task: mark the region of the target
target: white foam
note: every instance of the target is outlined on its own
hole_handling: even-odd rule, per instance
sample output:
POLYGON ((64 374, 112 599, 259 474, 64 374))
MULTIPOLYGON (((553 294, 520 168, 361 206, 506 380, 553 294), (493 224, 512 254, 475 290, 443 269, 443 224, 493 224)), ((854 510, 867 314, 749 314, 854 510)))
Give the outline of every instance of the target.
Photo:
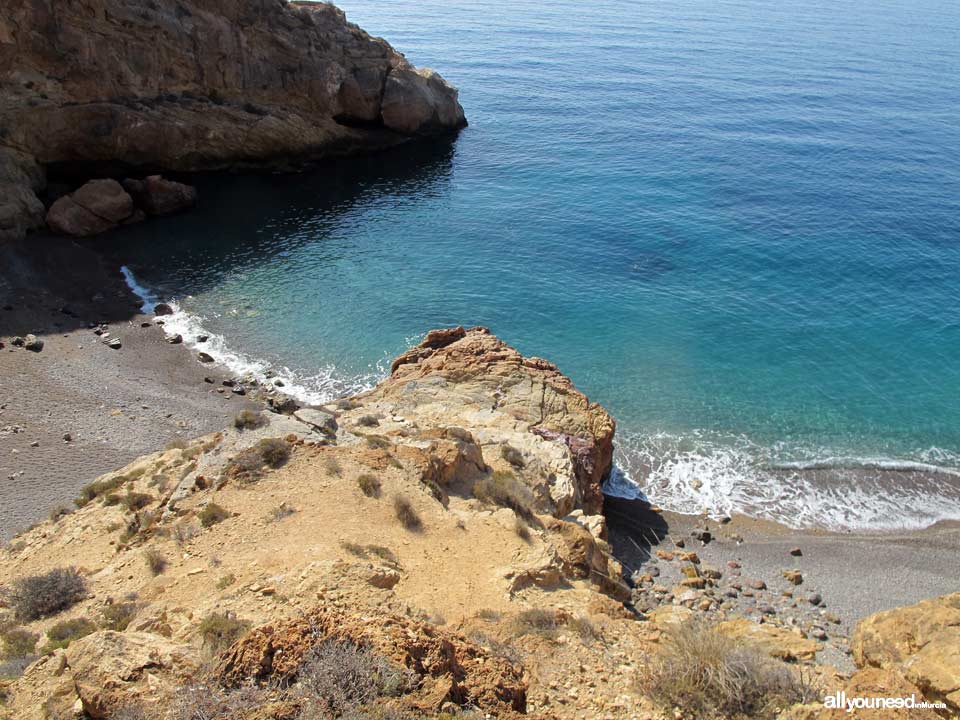
MULTIPOLYGON (((756 446, 744 438, 713 438, 705 433, 683 438, 663 433, 622 436, 618 444, 619 477, 604 489, 608 494, 631 498, 643 493, 665 509, 686 514, 704 514, 716 518, 737 513, 773 520, 794 528, 819 527, 840 531, 921 529, 942 520, 960 520, 960 472, 956 468, 920 462, 891 459, 825 458, 778 463, 768 461, 772 449, 756 446), (888 476, 890 471, 911 473, 909 479, 888 476), (830 470, 815 477, 813 470, 830 470)), ((940 457, 948 458, 953 454, 941 451, 940 457)))
MULTIPOLYGON (((205 352, 213 358, 214 362, 227 368, 239 377, 247 377, 266 386, 273 385, 274 379, 279 379, 284 385, 276 391, 306 404, 321 404, 343 396, 356 394, 372 388, 387 374, 381 362, 369 374, 350 377, 343 377, 332 364, 311 374, 299 373, 287 367, 275 367, 267 361, 253 357, 232 348, 223 336, 209 331, 204 326, 202 317, 185 311, 177 300, 166 300, 174 312, 162 318, 164 332, 169 338, 180 334, 186 346, 205 352), (200 342, 199 338, 205 336, 207 341, 200 342)), ((128 267, 124 266, 120 268, 131 291, 143 301, 145 311, 151 312, 160 301, 152 291, 142 285, 128 267)))

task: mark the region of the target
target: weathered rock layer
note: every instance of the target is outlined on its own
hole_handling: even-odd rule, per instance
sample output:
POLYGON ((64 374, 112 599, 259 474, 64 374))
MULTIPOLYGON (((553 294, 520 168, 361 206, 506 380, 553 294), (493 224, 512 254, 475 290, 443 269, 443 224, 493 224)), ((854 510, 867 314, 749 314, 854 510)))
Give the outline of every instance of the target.
POLYGON ((348 23, 342 11, 325 3, 288 3, 284 0, 159 0, 145 4, 130 0, 9 0, 0 16, 0 238, 18 236, 43 222, 43 207, 35 193, 44 187, 44 169, 72 172, 86 177, 141 171, 190 171, 264 166, 289 167, 327 155, 391 146, 415 135, 458 128, 466 124, 455 90, 434 72, 416 69, 387 43, 348 23))

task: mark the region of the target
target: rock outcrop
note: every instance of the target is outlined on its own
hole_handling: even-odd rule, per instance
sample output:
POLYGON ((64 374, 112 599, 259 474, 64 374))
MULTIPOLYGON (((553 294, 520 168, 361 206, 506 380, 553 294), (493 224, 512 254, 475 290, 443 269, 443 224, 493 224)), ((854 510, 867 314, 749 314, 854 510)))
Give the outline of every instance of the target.
POLYGON ((418 70, 383 40, 374 38, 348 22, 340 10, 326 3, 289 3, 284 0, 158 0, 149 4, 125 0, 81 0, 65 3, 48 0, 9 0, 0 16, 0 239, 20 236, 43 223, 43 208, 36 195, 45 185, 44 173, 85 178, 176 171, 269 167, 290 168, 329 155, 387 147, 417 135, 459 128, 466 123, 455 90, 434 72, 418 70))

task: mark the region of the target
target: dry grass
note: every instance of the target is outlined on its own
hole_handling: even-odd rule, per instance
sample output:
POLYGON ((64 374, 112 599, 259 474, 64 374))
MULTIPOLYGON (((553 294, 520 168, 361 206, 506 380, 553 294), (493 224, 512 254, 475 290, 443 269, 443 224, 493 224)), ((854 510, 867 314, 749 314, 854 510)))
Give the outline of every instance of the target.
POLYGON ((80 496, 73 501, 77 508, 81 508, 88 504, 97 498, 110 493, 119 488, 126 482, 126 477, 119 476, 111 479, 99 480, 91 483, 81 488, 80 496))
POLYGON ((380 480, 371 474, 365 473, 358 476, 357 481, 359 487, 365 496, 373 498, 379 498, 381 491, 381 484, 380 480))
POLYGON ((23 577, 14 581, 8 595, 16 617, 22 621, 30 621, 56 614, 71 607, 86 596, 86 582, 76 569, 71 567, 55 568, 45 574, 23 577))
POLYGON ((396 495, 393 501, 395 515, 406 530, 413 532, 420 532, 423 528, 423 524, 421 519, 413 506, 408 499, 400 495, 396 495))
POLYGON ((218 580, 216 584, 216 588, 221 591, 232 585, 236 583, 236 576, 231 573, 223 576, 218 580))
POLYGON ((203 619, 198 627, 198 632, 203 642, 204 647, 214 654, 218 654, 228 648, 249 630, 250 624, 228 613, 212 613, 203 619))
POLYGON ((57 649, 65 649, 73 642, 98 630, 97 624, 86 618, 75 618, 57 623, 46 632, 47 642, 44 648, 44 652, 49 653, 57 649))
POLYGON ((219 523, 230 517, 230 513, 226 509, 219 505, 211 502, 200 511, 197 516, 202 526, 206 528, 219 523))
POLYGON ((679 708, 685 716, 702 718, 739 717, 770 719, 777 717, 782 709, 797 702, 809 702, 819 691, 797 679, 786 666, 766 656, 755 648, 723 634, 704 622, 695 620, 677 625, 667 633, 657 654, 653 656, 638 678, 639 690, 666 709, 679 708))
POLYGON ((365 559, 376 558, 399 567, 399 560, 395 553, 388 548, 377 545, 362 545, 348 541, 341 541, 341 547, 354 555, 365 559))
POLYGON ((510 472, 496 471, 489 476, 482 478, 475 483, 473 492, 475 496, 483 502, 508 507, 514 510, 517 514, 526 519, 533 518, 534 497, 531 490, 510 472))
POLYGON ((234 420, 234 427, 240 430, 256 429, 261 427, 266 423, 266 419, 261 412, 246 409, 238 413, 234 420))
POLYGON ((152 548, 144 550, 143 555, 146 564, 152 575, 157 576, 161 574, 166 570, 168 563, 164 555, 157 549, 152 548))

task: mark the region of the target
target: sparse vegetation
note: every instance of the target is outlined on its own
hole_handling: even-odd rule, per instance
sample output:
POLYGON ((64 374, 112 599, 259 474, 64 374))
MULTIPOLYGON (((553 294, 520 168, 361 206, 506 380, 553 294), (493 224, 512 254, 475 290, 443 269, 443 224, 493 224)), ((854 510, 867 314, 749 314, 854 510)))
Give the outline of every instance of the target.
POLYGON ((334 718, 368 705, 381 697, 393 697, 401 694, 412 684, 412 673, 393 666, 386 658, 369 649, 350 642, 328 640, 321 643, 311 651, 298 673, 298 689, 308 703, 317 705, 317 710, 329 712, 334 718))
POLYGON ((399 560, 395 553, 388 548, 377 545, 362 545, 348 541, 343 541, 340 546, 352 554, 362 558, 367 559, 374 557, 394 565, 399 565, 399 560))
POLYGON ((103 609, 101 614, 100 625, 103 629, 121 632, 125 630, 132 621, 136 614, 137 606, 135 602, 117 602, 106 605, 103 609))
POLYGON ((501 456, 511 465, 517 468, 523 468, 526 463, 522 453, 517 449, 507 444, 502 444, 500 447, 501 456))
POLYGON ((9 592, 9 600, 17 618, 22 621, 30 621, 56 614, 71 607, 86 596, 86 582, 76 569, 71 567, 55 568, 45 574, 23 577, 14 581, 9 592))
POLYGON ((689 621, 673 627, 667 634, 656 655, 647 663, 638 680, 639 690, 666 709, 679 708, 686 717, 721 717, 776 718, 781 709, 797 702, 809 702, 819 691, 799 681, 785 665, 771 659, 752 647, 719 632, 713 627, 701 621, 689 621))
POLYGON ((278 522, 296 513, 296 509, 284 502, 273 508, 268 515, 268 522, 278 522))
POLYGON ((291 454, 290 446, 285 440, 278 438, 266 438, 259 441, 255 445, 240 452, 229 461, 224 470, 225 476, 247 482, 253 482, 261 476, 264 467, 279 468, 287 462, 291 454))
POLYGON ((336 407, 341 410, 352 410, 361 407, 361 403, 351 398, 343 398, 336 401, 336 407))
POLYGON ((324 468, 328 474, 338 477, 342 474, 342 467, 338 460, 331 455, 326 457, 323 462, 324 468))
POLYGON ((515 518, 514 530, 517 536, 526 543, 531 543, 531 535, 528 525, 519 517, 515 518))
POLYGON ((520 612, 510 621, 510 630, 515 637, 521 637, 527 635, 535 635, 550 641, 555 641, 562 625, 561 618, 556 611, 536 608, 520 612))
POLYGON ((381 484, 380 480, 371 474, 367 473, 363 473, 357 478, 358 486, 365 496, 373 498, 376 498, 380 496, 381 488, 381 484))
POLYGON ((231 516, 230 513, 223 507, 215 503, 211 502, 200 511, 197 516, 202 526, 207 528, 219 523, 231 516))
POLYGON ((422 530, 423 526, 422 520, 408 499, 400 495, 394 497, 393 505, 396 517, 407 530, 413 532, 418 532, 422 530))
POLYGON ((236 576, 231 573, 221 577, 216 584, 216 588, 219 590, 223 590, 232 585, 236 582, 236 576))
POLYGON ((172 713, 169 720, 231 720, 242 717, 246 717, 248 713, 262 707, 267 701, 266 690, 250 686, 228 690, 212 684, 193 685, 180 688, 172 704, 172 713))
POLYGON ((56 523, 62 518, 72 513, 72 509, 63 505, 56 506, 50 511, 49 518, 51 522, 56 523))
POLYGON ((0 635, 0 648, 2 651, 0 658, 7 660, 11 660, 30 656, 34 655, 36 644, 40 636, 23 628, 15 627, 4 630, 0 635))
POLYGON ((266 423, 266 419, 261 412, 246 409, 238 413, 234 420, 234 427, 240 430, 256 429, 261 427, 266 423))
POLYGON ((49 653, 57 649, 65 649, 73 642, 94 632, 98 629, 96 624, 87 618, 75 618, 59 622, 46 631, 47 643, 44 648, 45 653, 49 653))
POLYGON ((365 414, 358 417, 356 421, 357 425, 365 427, 374 427, 379 426, 379 419, 376 415, 372 414, 365 414))
POLYGON ((392 447, 392 443, 387 437, 380 435, 366 435, 364 438, 366 445, 372 449, 386 450, 392 447))
POLYGON ((147 566, 152 575, 157 576, 163 573, 167 567, 167 560, 163 554, 158 550, 154 548, 150 548, 143 551, 143 556, 147 566))
POLYGON ((129 491, 120 501, 127 511, 132 512, 137 512, 153 502, 154 498, 152 495, 136 492, 129 491))
POLYGON ((495 471, 489 476, 478 480, 474 486, 474 494, 480 501, 511 508, 519 515, 528 520, 533 517, 534 498, 531 490, 511 473, 502 471, 495 471))
POLYGON ((197 629, 202 639, 204 646, 214 654, 218 654, 228 648, 246 632, 250 626, 248 622, 239 619, 228 613, 212 613, 203 619, 197 629))
POLYGON ((118 476, 113 478, 95 481, 81 488, 79 497, 74 500, 74 504, 79 508, 82 508, 97 498, 107 494, 121 487, 126 481, 125 476, 118 476))
POLYGON ((178 547, 181 547, 194 537, 196 536, 197 532, 195 525, 185 522, 180 522, 173 525, 170 531, 170 535, 178 547))

